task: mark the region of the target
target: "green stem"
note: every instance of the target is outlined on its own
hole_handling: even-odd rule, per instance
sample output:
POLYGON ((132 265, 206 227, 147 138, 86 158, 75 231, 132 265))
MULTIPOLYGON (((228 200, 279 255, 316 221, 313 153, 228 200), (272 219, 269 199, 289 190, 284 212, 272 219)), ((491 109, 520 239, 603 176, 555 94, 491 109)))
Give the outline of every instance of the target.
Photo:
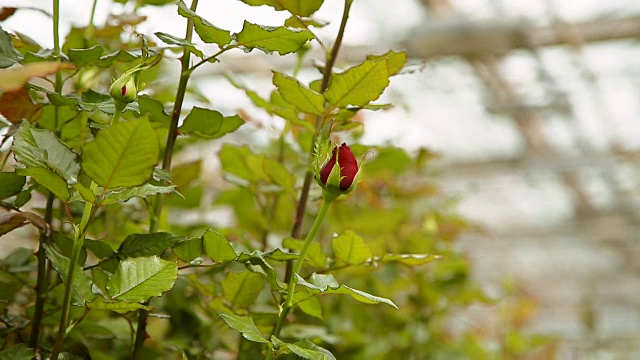
MULTIPOLYGON (((178 133, 178 127, 182 106, 186 92, 188 81, 193 69, 190 69, 190 51, 185 48, 183 54, 181 64, 181 73, 173 109, 170 125, 163 157, 162 169, 170 172, 173 153, 178 133)), ((138 317, 137 326, 132 355, 134 360, 140 359, 142 354, 143 345, 147 335, 146 329, 147 325, 148 311, 141 309, 138 317)), ((156 198, 153 211, 150 220, 149 233, 154 233, 158 231, 160 221, 164 205, 164 194, 159 194, 156 198)), ((191 42, 194 26, 194 22, 193 18, 188 18, 185 38, 187 42, 191 42)), ((195 12, 198 5, 198 0, 193 0, 190 7, 191 11, 195 12)))
POLYGON ((86 29, 85 28, 84 37, 86 39, 90 39, 93 37, 95 29, 94 21, 97 5, 98 0, 94 0, 90 17, 90 20, 88 25, 86 29))
MULTIPOLYGON (((63 345, 69 323, 69 314, 71 306, 72 286, 75 272, 73 271, 78 265, 79 258, 87 231, 88 225, 94 213, 94 204, 86 202, 83 211, 81 221, 75 232, 74 240, 67 277, 65 283, 65 291, 62 306, 62 312, 56 340, 50 359, 56 360, 58 357, 63 345)), ((94 193, 97 189, 97 184, 92 182, 90 188, 94 193)))
POLYGON ((294 296, 296 283, 295 278, 295 274, 299 274, 305 259, 306 253, 309 247, 315 238, 323 222, 331 203, 337 196, 333 194, 325 192, 321 206, 314 222, 304 242, 299 255, 293 267, 293 273, 288 283, 286 300, 280 313, 275 327, 274 327, 272 335, 279 336, 285 318, 293 305, 294 296))
MULTIPOLYGON (((47 292, 47 276, 46 278, 47 260, 43 244, 49 239, 43 231, 40 236, 40 240, 37 255, 37 280, 35 290, 36 288, 36 299, 32 324, 32 328, 28 345, 37 353, 41 322, 44 311, 45 296, 47 292)), ((49 193, 47 200, 44 219, 46 223, 51 224, 53 216, 53 204, 56 196, 52 193, 49 193)))

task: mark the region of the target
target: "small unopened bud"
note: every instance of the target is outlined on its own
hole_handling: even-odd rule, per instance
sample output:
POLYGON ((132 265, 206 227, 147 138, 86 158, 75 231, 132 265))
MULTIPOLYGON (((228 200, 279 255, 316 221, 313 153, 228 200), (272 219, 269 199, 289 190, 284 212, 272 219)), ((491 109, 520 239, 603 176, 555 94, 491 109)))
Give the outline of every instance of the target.
POLYGON ((124 75, 114 81, 109 90, 111 96, 117 101, 124 103, 128 103, 132 102, 136 99, 137 95, 137 88, 135 79, 133 74, 125 73, 124 75))

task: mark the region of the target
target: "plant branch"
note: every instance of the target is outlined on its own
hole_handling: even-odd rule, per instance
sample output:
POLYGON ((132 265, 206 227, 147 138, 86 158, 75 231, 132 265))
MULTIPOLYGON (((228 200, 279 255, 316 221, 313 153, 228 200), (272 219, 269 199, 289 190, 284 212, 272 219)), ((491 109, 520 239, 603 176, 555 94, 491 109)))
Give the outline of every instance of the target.
MULTIPOLYGON (((352 0, 345 0, 344 8, 341 22, 334 46, 326 61, 320 92, 324 93, 328 88, 330 81, 333 67, 335 64, 343 38, 352 2, 352 0)), ((308 166, 305 176, 299 198, 297 202, 294 223, 291 232, 291 237, 296 238, 300 238, 311 184, 313 179, 313 173, 308 166)), ((317 116, 315 123, 315 132, 312 138, 310 148, 312 149, 309 158, 309 164, 313 159, 313 144, 315 144, 319 130, 324 124, 325 116, 317 116)), ((285 275, 285 282, 289 282, 292 275, 291 261, 288 261, 285 275)))
MULTIPOLYGON (((76 227, 72 252, 70 258, 68 273, 65 283, 65 291, 62 306, 62 310, 60 322, 56 339, 50 359, 55 360, 57 359, 62 348, 67 331, 67 327, 69 323, 69 316, 71 304, 72 288, 75 273, 74 269, 78 266, 79 256, 83 246, 89 224, 95 212, 94 203, 86 202, 84 208, 80 224, 76 227)), ((90 187, 91 191, 96 192, 98 185, 92 182, 90 187)))
MULTIPOLYGON (((47 279, 46 275, 47 265, 47 260, 44 248, 45 241, 49 240, 45 232, 41 232, 39 245, 37 253, 37 268, 36 295, 36 299, 32 324, 32 328, 28 345, 31 348, 37 353, 41 322, 44 311, 45 296, 47 292, 47 279)), ((47 199, 44 219, 47 224, 51 225, 53 210, 53 204, 56 196, 50 192, 47 199)))
MULTIPOLYGON (((178 133, 178 124, 190 74, 194 71, 190 67, 190 51, 185 47, 181 61, 181 73, 173 109, 163 157, 162 169, 168 172, 171 168, 173 153, 178 133)), ((147 336, 146 327, 147 327, 148 311, 141 309, 139 314, 132 355, 134 360, 140 359, 144 342, 147 336)), ((164 205, 164 195, 158 193, 150 221, 149 233, 154 233, 158 231, 160 221, 164 205)), ((194 26, 193 17, 187 20, 185 38, 189 43, 192 38, 194 26)), ((192 0, 190 10, 195 12, 198 5, 198 0, 192 0)))
POLYGON ((288 283, 286 299, 272 333, 273 336, 279 336, 284 321, 293 304, 296 282, 294 275, 299 274, 305 259, 306 253, 309 247, 315 238, 323 222, 331 203, 337 196, 332 194, 323 197, 323 201, 312 227, 307 235, 293 268, 293 273, 288 283))

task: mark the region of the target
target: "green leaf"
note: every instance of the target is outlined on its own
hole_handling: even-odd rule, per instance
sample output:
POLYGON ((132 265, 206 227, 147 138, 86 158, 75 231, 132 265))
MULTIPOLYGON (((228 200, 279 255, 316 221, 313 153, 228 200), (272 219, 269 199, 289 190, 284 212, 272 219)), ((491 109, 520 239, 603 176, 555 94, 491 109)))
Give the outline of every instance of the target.
POLYGON ((14 48, 11 36, 7 32, 0 28, 0 68, 4 69, 9 67, 20 60, 22 57, 21 53, 14 48))
POLYGON ((264 183, 276 185, 281 188, 273 188, 268 190, 275 191, 279 191, 283 190, 292 195, 295 194, 295 178, 283 165, 276 161, 268 158, 263 154, 257 155, 252 153, 250 149, 246 146, 241 147, 225 144, 219 154, 223 169, 228 173, 232 174, 251 183, 259 184, 264 183))
POLYGON ((96 65, 104 68, 109 67, 115 62, 131 62, 140 58, 142 54, 121 49, 116 52, 101 56, 99 61, 96 62, 96 65))
POLYGON ((249 5, 254 6, 267 5, 272 7, 276 10, 286 10, 295 15, 307 17, 316 12, 324 2, 324 0, 240 0, 249 5))
POLYGON ((322 314, 322 310, 321 305, 317 297, 311 296, 302 292, 296 292, 294 295, 294 305, 298 305, 300 309, 305 313, 316 318, 323 319, 322 314))
MULTIPOLYGON (((83 304, 92 301, 95 297, 91 290, 92 286, 92 282, 84 273, 80 265, 76 265, 72 271, 74 272, 72 284, 72 294, 76 304, 83 304)), ((70 259, 57 252, 50 245, 45 243, 43 245, 46 251, 47 256, 51 262, 52 266, 59 274, 65 285, 69 286, 66 282, 68 278, 68 273, 70 266, 70 259)))
POLYGON ((262 271, 261 273, 266 275, 268 281, 271 286, 272 290, 282 289, 283 287, 282 283, 278 279, 278 275, 273 267, 270 263, 266 261, 265 256, 271 253, 264 253, 258 250, 257 250, 249 254, 247 253, 241 253, 236 260, 239 263, 243 263, 246 265, 253 265, 252 271, 262 271))
POLYGON ((380 259, 375 258, 376 262, 380 262, 384 263, 389 262, 398 262, 405 265, 414 266, 418 266, 430 263, 441 258, 439 256, 428 254, 386 254, 380 259))
POLYGON ((141 116, 148 115, 151 122, 161 124, 168 129, 172 117, 166 113, 163 105, 160 101, 150 97, 146 95, 139 95, 137 99, 141 116))
POLYGON ((93 141, 84 146, 82 157, 82 168, 94 181, 105 188, 124 187, 133 187, 141 185, 150 178, 159 155, 159 143, 155 132, 147 120, 142 119, 133 121, 117 122, 108 128, 99 132, 93 141))
POLYGON ((99 45, 95 45, 86 49, 69 49, 67 52, 70 61, 77 67, 81 67, 99 60, 103 52, 103 50, 99 45))
POLYGON ((53 171, 47 168, 28 168, 24 169, 17 169, 17 174, 31 177, 33 179, 39 184, 45 187, 59 198, 63 200, 68 200, 71 194, 70 194, 67 183, 57 174, 53 171))
POLYGON ((184 120, 182 125, 179 129, 182 134, 198 136, 202 138, 211 139, 218 138, 237 129, 246 122, 237 115, 224 117, 220 112, 204 108, 194 107, 184 120))
POLYGON ((173 287, 178 274, 177 262, 164 260, 156 256, 151 257, 140 257, 127 259, 120 262, 115 272, 109 279, 107 283, 107 290, 113 299, 129 302, 143 302, 155 296, 159 296, 173 287))
POLYGON ((171 250, 183 261, 188 263, 203 255, 204 253, 203 244, 203 240, 201 237, 194 238, 179 242, 171 250))
POLYGON ((313 34, 307 30, 302 30, 283 27, 274 27, 262 26, 245 21, 241 32, 234 35, 239 46, 245 49, 246 53, 256 48, 267 53, 275 51, 282 55, 297 51, 300 48, 308 41, 314 38, 313 34))
POLYGON ((391 50, 386 53, 381 55, 369 55, 366 59, 371 61, 384 60, 387 62, 387 67, 389 76, 395 75, 399 73, 402 69, 406 63, 407 57, 406 51, 395 51, 391 50))
POLYGON ((161 40, 167 44, 172 45, 176 45, 183 48, 187 49, 198 57, 203 58, 204 56, 202 52, 194 46, 195 45, 188 41, 166 33, 160 32, 156 32, 155 35, 161 40))
POLYGON ((175 191, 175 186, 158 186, 147 183, 141 186, 130 188, 125 189, 118 191, 112 191, 106 194, 104 198, 103 204, 105 205, 110 204, 116 202, 123 202, 135 197, 145 198, 149 196, 160 194, 166 194, 171 193, 175 191))
POLYGON ((159 232, 155 233, 131 234, 122 242, 117 252, 124 258, 135 257, 144 257, 156 255, 160 255, 167 249, 175 245, 179 241, 183 239, 183 237, 164 232, 159 232))
POLYGON ((370 249, 363 239, 350 230, 347 230, 341 235, 332 239, 332 247, 336 258, 348 263, 346 264, 357 265, 361 264, 372 258, 372 253, 370 249))
POLYGON ((205 43, 215 43, 221 47, 230 43, 232 39, 229 31, 221 29, 213 25, 192 11, 181 1, 177 2, 178 8, 178 14, 184 17, 193 19, 196 32, 205 43))
POLYGON ((277 72, 274 72, 273 83, 278 89, 284 99, 305 113, 320 115, 324 112, 324 97, 320 94, 303 85, 296 79, 285 74, 277 72))
POLYGON ((339 285, 336 279, 331 275, 318 274, 314 273, 311 277, 309 283, 297 274, 294 274, 297 284, 305 287, 308 292, 318 295, 331 294, 349 295, 354 299, 360 302, 370 304, 385 303, 397 309, 397 307, 391 300, 369 294, 365 292, 351 288, 345 285, 339 285))
POLYGON ((100 298, 98 298, 91 302, 87 303, 86 305, 89 309, 96 310, 107 310, 114 311, 121 314, 142 309, 146 310, 148 311, 152 309, 150 306, 146 306, 142 304, 138 303, 130 303, 122 301, 116 301, 114 302, 110 301, 106 301, 100 298))
POLYGON ((238 256, 229 242, 225 237, 218 233, 214 231, 208 230, 203 236, 203 241, 204 249, 208 256, 214 261, 219 261, 223 262, 235 260, 238 256))
POLYGON ((24 344, 16 344, 5 350, 0 351, 0 360, 30 360, 36 358, 35 354, 33 349, 29 348, 24 344))
POLYGON ((0 200, 16 195, 21 191, 26 181, 26 177, 18 175, 14 172, 0 172, 0 200))
POLYGON ((85 248, 93 253, 95 257, 99 259, 103 259, 108 258, 114 255, 115 253, 111 246, 104 241, 100 240, 85 239, 83 244, 84 248, 85 248))
POLYGON ((310 341, 308 339, 304 339, 293 344, 284 342, 276 337, 277 336, 272 336, 272 341, 275 347, 285 350, 287 353, 291 352, 304 359, 313 360, 336 360, 333 354, 327 350, 314 344, 310 341))
POLYGON ((260 293, 264 285, 264 279, 263 275, 253 272, 246 271, 239 273, 228 273, 221 284, 224 297, 235 307, 246 307, 252 304, 260 293))
POLYGON ((294 15, 285 20, 284 25, 288 27, 301 28, 307 28, 312 26, 319 28, 325 27, 329 22, 324 22, 313 19, 307 18, 302 18, 294 15))
POLYGON ((262 343, 270 343, 260 332, 256 326, 252 318, 248 316, 240 316, 229 314, 218 314, 225 322, 228 326, 237 331, 241 333, 244 338, 251 341, 262 343))
MULTIPOLYGON (((324 268, 326 264, 327 256, 322 250, 321 246, 319 242, 312 242, 307 251, 305 259, 313 266, 321 268, 324 268)), ((291 238, 285 238, 283 241, 283 247, 300 251, 305 241, 291 238)))
POLYGON ((387 67, 387 61, 380 60, 378 61, 365 60, 362 64, 351 68, 342 73, 333 75, 330 85, 324 95, 329 103, 336 107, 345 107, 349 105, 364 106, 370 102, 377 99, 382 93, 389 83, 389 73, 387 67))
POLYGON ((44 168, 48 168, 53 170, 64 178, 68 184, 73 184, 76 182, 80 169, 77 159, 77 155, 60 141, 50 130, 41 130, 34 127, 27 122, 23 122, 18 130, 14 135, 13 150, 18 160, 27 167, 44 168))

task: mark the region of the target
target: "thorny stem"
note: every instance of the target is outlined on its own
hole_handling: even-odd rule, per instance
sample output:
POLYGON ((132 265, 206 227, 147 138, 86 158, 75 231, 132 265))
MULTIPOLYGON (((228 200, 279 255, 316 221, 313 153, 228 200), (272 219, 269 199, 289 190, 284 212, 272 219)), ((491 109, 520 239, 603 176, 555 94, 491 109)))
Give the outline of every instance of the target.
MULTIPOLYGON (((81 221, 75 232, 73 248, 70 258, 68 274, 65 283, 65 291, 63 300, 61 317, 57 335, 53 350, 50 359, 55 360, 57 359, 64 343, 64 339, 68 331, 69 317, 74 276, 74 270, 78 265, 79 257, 86 235, 88 226, 92 217, 95 213, 94 203, 86 202, 83 211, 81 221)), ((96 192, 98 185, 92 182, 90 188, 92 192, 96 192)))
MULTIPOLYGON (((181 61, 181 73, 172 114, 171 121, 165 147, 162 165, 162 169, 170 172, 173 153, 178 133, 178 124, 189 78, 194 68, 190 68, 190 51, 185 47, 181 61)), ((147 336, 146 330, 148 317, 148 311, 141 309, 139 313, 135 338, 132 355, 134 360, 140 359, 142 352, 144 342, 147 336)), ((150 220, 149 233, 154 233, 158 231, 160 218, 161 218, 164 205, 164 194, 158 194, 154 206, 153 213, 150 220)), ((194 23, 193 18, 188 18, 185 38, 189 43, 192 38, 194 23)), ((198 0, 193 0, 190 7, 191 11, 195 12, 198 5, 198 0)))
MULTIPOLYGON (((345 0, 344 8, 341 22, 334 46, 326 61, 320 92, 323 93, 327 90, 331 78, 332 70, 338 55, 344 35, 351 5, 353 0, 345 0)), ((313 179, 313 172, 308 167, 298 201, 296 207, 296 211, 294 223, 291 232, 291 237, 296 238, 300 238, 311 184, 313 179)), ((319 130, 323 125, 325 118, 321 116, 317 116, 315 124, 315 132, 311 142, 311 152, 309 158, 310 163, 313 158, 313 144, 315 144, 319 130)), ((288 261, 285 276, 285 282, 289 282, 292 275, 291 262, 288 261)))
MULTIPOLYGON (((293 267, 293 274, 299 274, 305 259, 306 253, 309 247, 315 238, 323 222, 331 203, 337 196, 333 194, 329 194, 325 193, 321 206, 314 222, 304 242, 297 259, 293 267)), ((272 334, 274 336, 279 336, 284 321, 293 304, 296 282, 295 277, 292 276, 288 283, 286 299, 280 313, 272 334)))

